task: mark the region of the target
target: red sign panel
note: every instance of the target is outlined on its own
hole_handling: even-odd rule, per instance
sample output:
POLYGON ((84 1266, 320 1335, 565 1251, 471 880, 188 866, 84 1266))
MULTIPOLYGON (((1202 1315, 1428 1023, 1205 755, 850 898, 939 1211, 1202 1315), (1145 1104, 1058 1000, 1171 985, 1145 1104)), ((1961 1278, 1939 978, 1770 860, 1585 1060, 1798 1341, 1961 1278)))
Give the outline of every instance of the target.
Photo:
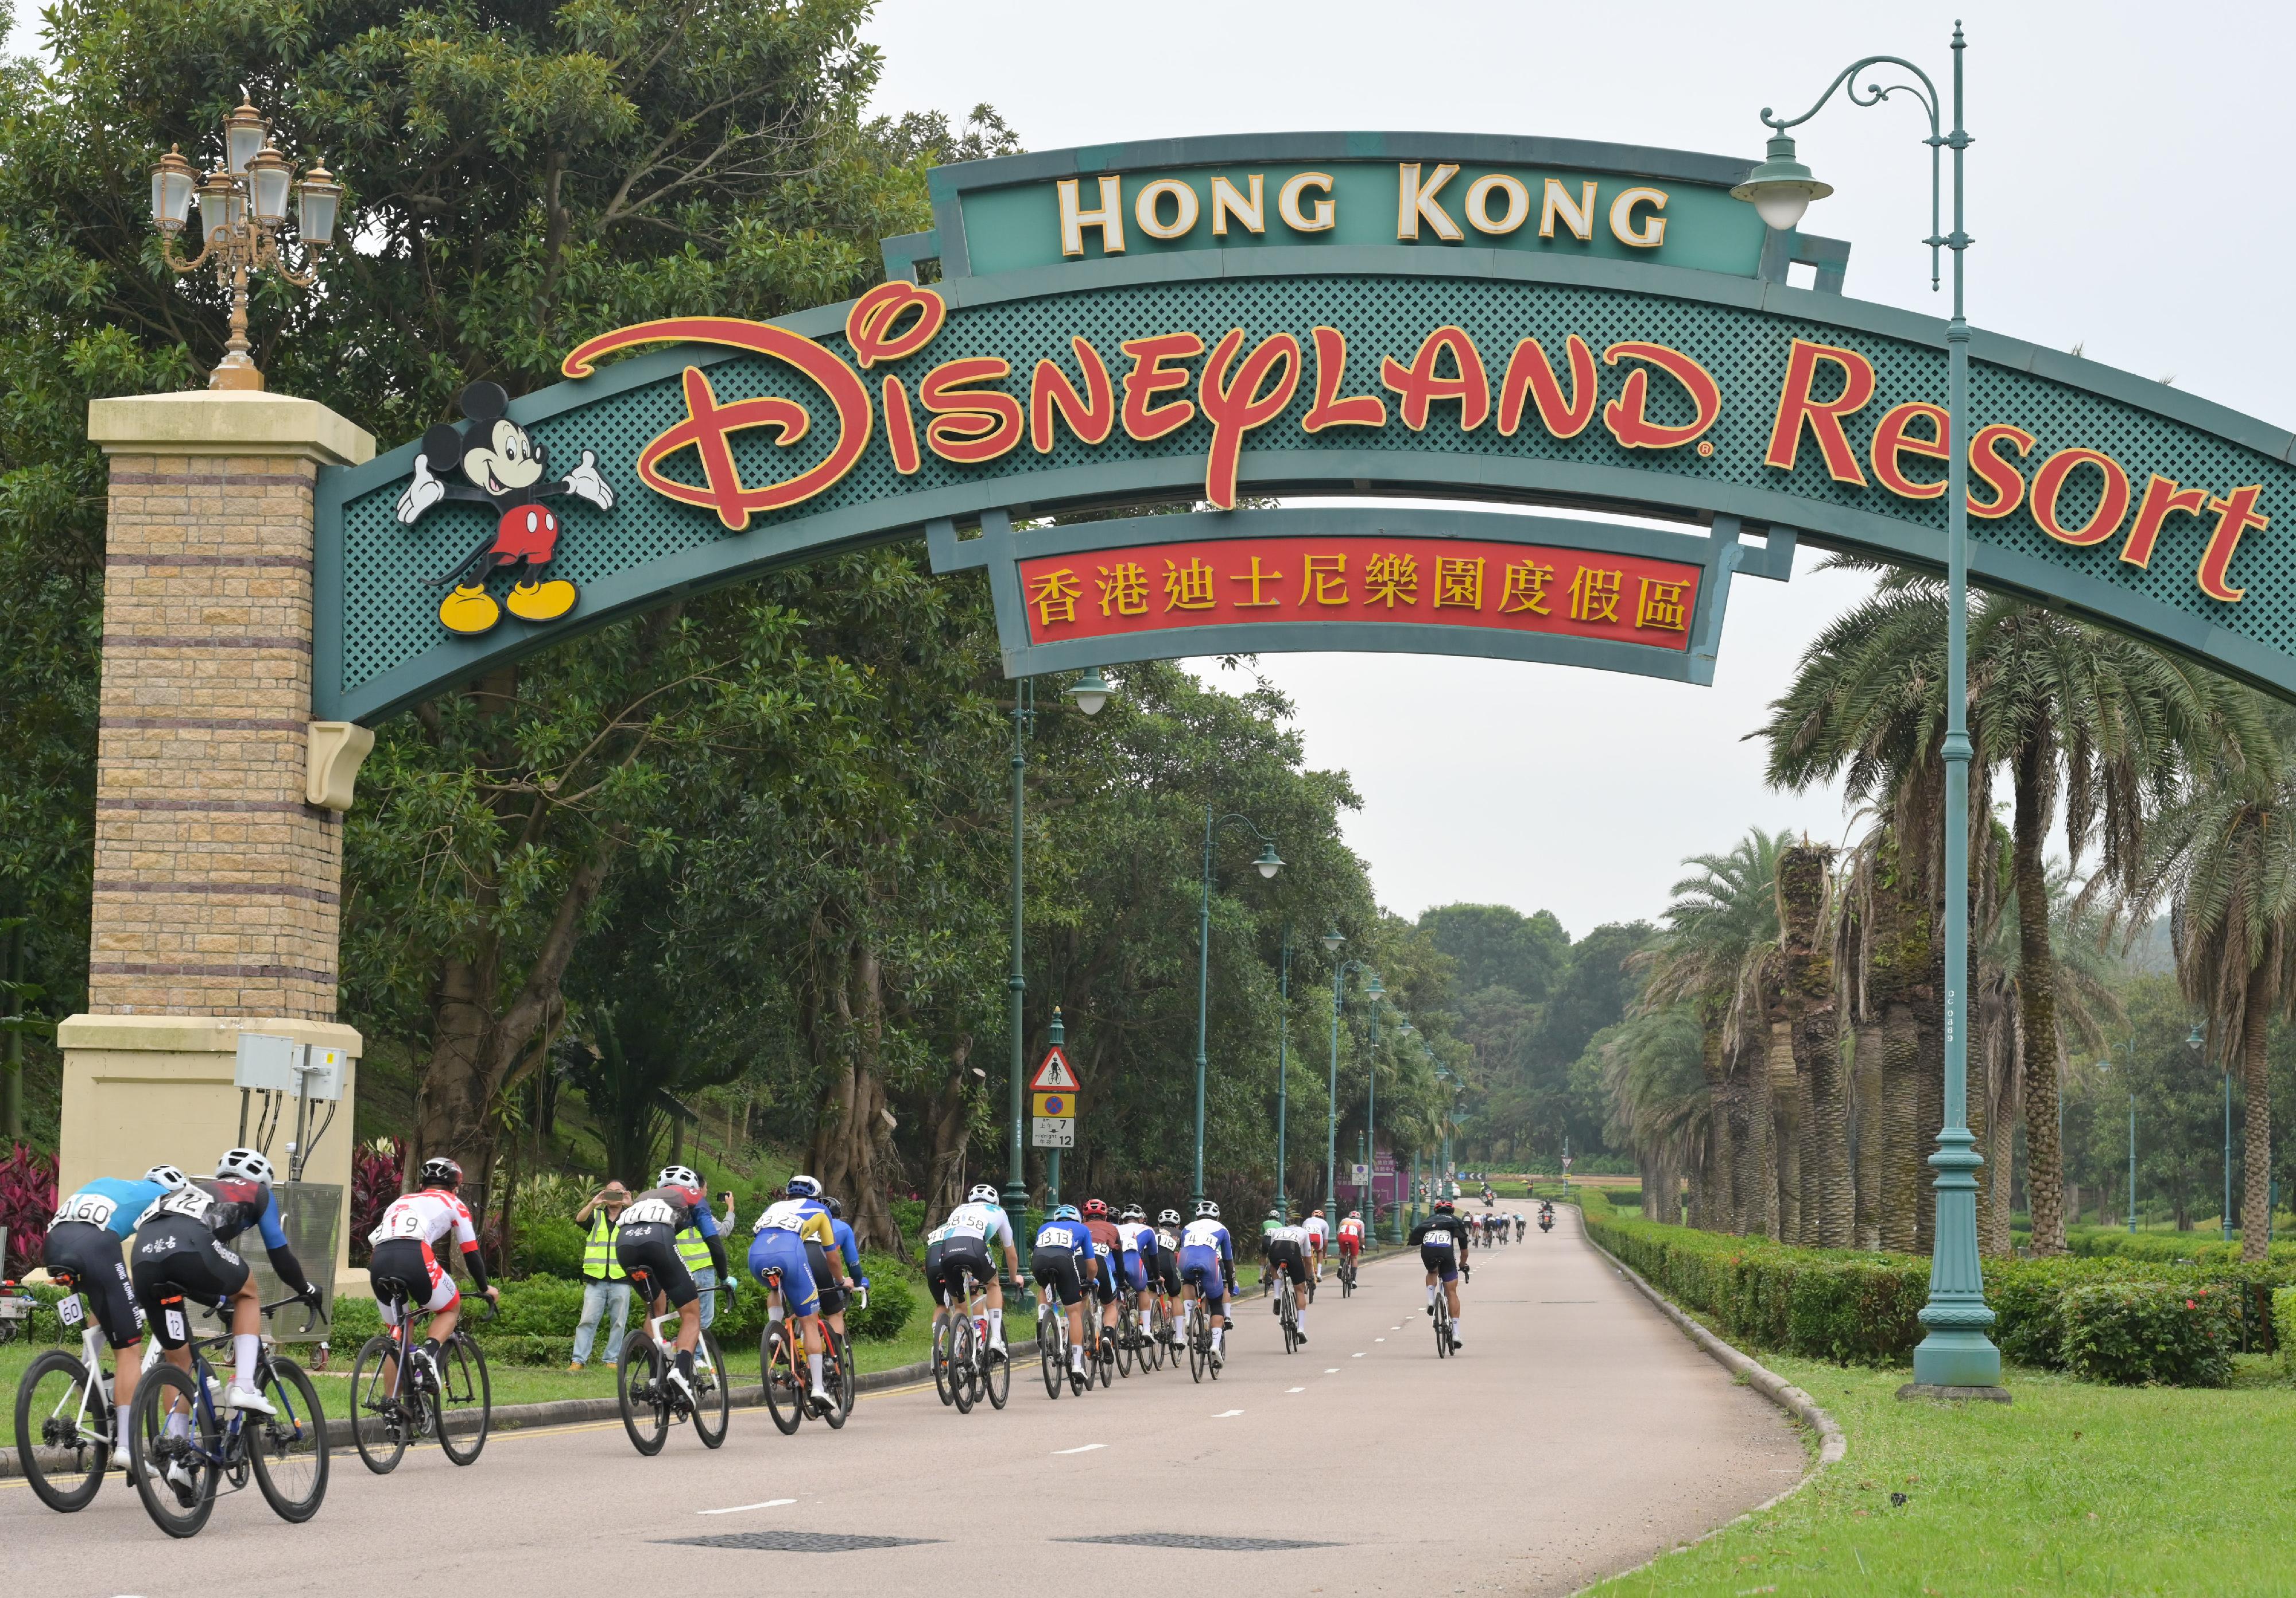
POLYGON ((1338 536, 1248 538, 1154 545, 1025 560, 1020 568, 1031 643, 1145 633, 1186 627, 1274 622, 1420 623, 1572 635, 1685 651, 1702 570, 1695 566, 1638 556, 1514 544, 1435 538, 1338 536))

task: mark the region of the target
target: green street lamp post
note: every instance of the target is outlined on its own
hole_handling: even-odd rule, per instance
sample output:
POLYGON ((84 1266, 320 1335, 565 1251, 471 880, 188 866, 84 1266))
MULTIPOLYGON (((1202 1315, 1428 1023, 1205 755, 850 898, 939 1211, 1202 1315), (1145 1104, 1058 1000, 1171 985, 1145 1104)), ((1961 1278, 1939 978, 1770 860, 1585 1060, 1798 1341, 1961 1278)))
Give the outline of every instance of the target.
POLYGON ((1280 955, 1280 970, 1278 1137, 1275 1190, 1276 1204, 1289 1215, 1287 1171, 1288 1017, 1289 976, 1293 953, 1291 922, 1285 922, 1280 955))
MULTIPOLYGON (((1017 1220, 1025 1215, 1028 1195, 1025 1176, 1024 1103, 1027 1070, 1024 1053, 1024 815, 1027 740, 1035 718, 1035 679, 1024 678, 1018 682, 1013 715, 1014 729, 1011 762, 1012 791, 1012 905, 1011 968, 1008 979, 1009 1057, 1009 1148, 1007 1177, 1003 1195, 1004 1209, 1017 1220)), ((1094 716, 1105 705, 1111 691, 1096 668, 1083 675, 1066 692, 1084 715, 1094 716)))
POLYGON ((1967 725, 1968 439, 1970 436, 1969 327, 1965 312, 1964 155, 1971 141, 1964 125, 1964 33, 1957 23, 1953 35, 1952 128, 1944 130, 1942 99, 1926 71, 1901 57, 1866 56, 1841 72, 1802 116, 1782 120, 1765 107, 1761 119, 1772 131, 1766 159, 1731 193, 1753 204, 1767 225, 1784 233, 1797 225, 1809 202, 1833 192, 1798 161, 1790 130, 1811 119, 1846 83, 1851 104, 1873 107, 1900 93, 1913 97, 1927 113, 1931 166, 1932 290, 1939 288, 1939 250, 1952 251, 1952 314, 1948 325, 1949 405, 1947 555, 1948 586, 1945 760, 1944 1124, 1928 1163, 1936 1170, 1937 1217, 1929 1300, 1918 1315, 1928 1333, 1915 1352, 1913 1379, 1906 1396, 1999 1386, 2000 1355, 1986 1332, 1997 1317, 1985 1302, 1976 1232, 1976 1171, 1982 1163, 1967 1125, 1969 768, 1974 753, 1967 725), (1953 231, 1941 232, 1942 151, 1953 152, 1953 231), (1903 69, 1919 82, 1888 84, 1857 74, 1877 67, 1903 69))
POLYGON ((1207 805, 1203 852, 1200 917, 1200 968, 1198 1033, 1195 1062, 1193 1179, 1193 1202, 1200 1203, 1205 1199, 1204 1157, 1206 1115, 1210 909, 1215 838, 1219 830, 1232 823, 1245 828, 1263 843, 1263 851, 1254 863, 1263 879, 1272 879, 1283 865, 1272 840, 1245 816, 1234 813, 1216 816, 1213 807, 1207 805))

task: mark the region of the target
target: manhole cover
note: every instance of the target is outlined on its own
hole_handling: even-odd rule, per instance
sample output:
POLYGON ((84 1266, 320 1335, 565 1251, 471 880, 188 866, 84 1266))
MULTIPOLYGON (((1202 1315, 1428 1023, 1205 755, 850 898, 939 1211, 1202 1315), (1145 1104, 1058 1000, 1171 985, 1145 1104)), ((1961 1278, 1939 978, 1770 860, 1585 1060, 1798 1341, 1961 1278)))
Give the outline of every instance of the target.
POLYGON ((882 1536, 835 1534, 794 1530, 757 1530, 657 1541, 680 1545, 780 1552, 834 1553, 880 1549, 931 1543, 938 1540, 882 1536))
POLYGON ((1054 1539, 1065 1542, 1159 1548, 1229 1552, 1280 1551, 1339 1545, 1327 1542, 1150 1532, 1111 1536, 1054 1539))

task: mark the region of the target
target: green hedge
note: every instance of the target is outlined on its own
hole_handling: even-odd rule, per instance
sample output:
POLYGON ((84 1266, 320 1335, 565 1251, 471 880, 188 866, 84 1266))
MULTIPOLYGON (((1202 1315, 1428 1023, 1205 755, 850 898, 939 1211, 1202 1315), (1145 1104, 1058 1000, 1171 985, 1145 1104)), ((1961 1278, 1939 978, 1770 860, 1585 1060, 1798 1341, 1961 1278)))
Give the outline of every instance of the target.
MULTIPOLYGON (((1929 1261, 1915 1256, 1808 1249, 1699 1231, 1589 1205, 1581 1209, 1595 1241, 1733 1340, 1847 1364, 1897 1364, 1906 1362, 1923 1332, 1916 1317, 1927 1297, 1929 1261)), ((2066 1296, 2077 1291, 2141 1283, 2210 1302, 2231 1348, 2275 1348, 2274 1292, 2296 1280, 2296 1270, 2277 1262, 2256 1266, 2230 1262, 2181 1266, 2124 1259, 2059 1258, 2042 1260, 1990 1259, 1984 1262, 1987 1299, 1998 1317, 1992 1334, 2007 1361, 2050 1368, 2070 1368, 2074 1352, 2066 1347, 2066 1296)), ((2103 1370, 2111 1360, 2087 1350, 2160 1341, 2152 1300, 2085 1300, 2081 1355, 2103 1370), (2099 1327, 2117 1314, 2132 1323, 2111 1332, 2099 1327)), ((2177 1341, 2161 1348, 2147 1380, 2178 1381, 2210 1368, 2177 1341)))
MULTIPOLYGON (((2121 1228, 2069 1227, 2066 1244, 2074 1255, 2086 1258, 2116 1258, 2170 1264, 2183 1262, 2209 1265, 2239 1261, 2243 1243, 2236 1238, 2228 1242, 2213 1233, 2129 1233, 2121 1228)), ((2276 1242, 2268 1247, 2269 1260, 2276 1265, 2296 1266, 2296 1242, 2276 1242)))
POLYGON ((2084 1379, 2122 1385, 2156 1381, 2179 1386, 2221 1387, 2229 1385, 2232 1371, 2231 1353, 2239 1338, 2241 1313, 2234 1298, 2203 1286, 2193 1291, 2161 1282, 2125 1282, 2076 1287, 2062 1294, 2058 1307, 2065 1368, 2084 1379))

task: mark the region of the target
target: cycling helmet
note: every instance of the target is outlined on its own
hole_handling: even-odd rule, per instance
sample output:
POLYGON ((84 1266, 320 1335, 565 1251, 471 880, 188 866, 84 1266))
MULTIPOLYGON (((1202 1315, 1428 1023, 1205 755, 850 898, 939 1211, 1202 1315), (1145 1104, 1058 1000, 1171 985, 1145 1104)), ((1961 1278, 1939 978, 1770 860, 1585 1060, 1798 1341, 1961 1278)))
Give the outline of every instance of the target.
POLYGON ((1127 1221, 1145 1221, 1145 1212, 1143 1207, 1136 1203, 1125 1205, 1120 1218, 1127 1221))
POLYGON ((1314 1216, 1320 1217, 1324 1214, 1323 1208, 1319 1206, 1313 1209, 1310 1213, 1314 1216))
POLYGON ((149 1168, 144 1175, 142 1180, 158 1184, 170 1192, 179 1191, 190 1186, 190 1178, 179 1168, 170 1164, 160 1164, 149 1168))
POLYGON ((1439 1199, 1435 1201, 1434 1209, 1439 1213, 1452 1213, 1456 1210, 1454 1201, 1448 1199, 1439 1199))
POLYGON ((1273 1220, 1283 1221, 1284 1217, 1282 1209, 1278 1207, 1272 1207, 1267 1213, 1267 1218, 1273 1220))
POLYGON ((1195 1206, 1195 1213, 1198 1217, 1218 1219, 1220 1215, 1219 1205, 1215 1201, 1207 1199, 1198 1201, 1195 1206))
POLYGON ((1160 1225, 1179 1225, 1183 1219, 1177 1209, 1166 1209, 1160 1212, 1157 1220, 1160 1225))
POLYGON ((272 1185, 275 1175, 274 1166, 262 1152, 252 1148, 238 1147, 227 1151, 218 1159, 215 1174, 216 1178, 251 1182, 267 1189, 272 1185))
POLYGON ((830 1215, 832 1219, 842 1219, 844 1212, 843 1206, 840 1200, 832 1195, 824 1201, 830 1215))
POLYGON ((1070 1204, 1062 1204, 1054 1211, 1054 1219, 1066 1221, 1079 1221, 1083 1218, 1077 1207, 1070 1204))
POLYGON ((663 1168, 658 1174, 656 1185, 698 1192, 703 1189, 702 1178, 690 1168, 674 1165, 663 1168))
POLYGON ((974 1185, 968 1193, 966 1201, 995 1205, 1000 1202, 999 1190, 992 1184, 981 1183, 974 1185))
POLYGON ((426 1160, 420 1168, 420 1178, 423 1186, 452 1190, 458 1187, 463 1176, 462 1168, 452 1159, 441 1156, 426 1160))
POLYGON ((1360 1214, 1358 1210, 1354 1209, 1350 1209, 1348 1213, 1346 1219, 1360 1219, 1360 1214))
POLYGON ((1082 1207, 1084 1216, 1088 1218, 1105 1218, 1110 1212, 1104 1201, 1096 1198, 1087 1200, 1082 1207))
POLYGON ((819 1199, 824 1190, 818 1180, 809 1176, 800 1174, 791 1176, 785 1186, 785 1196, 794 1199, 819 1199))

